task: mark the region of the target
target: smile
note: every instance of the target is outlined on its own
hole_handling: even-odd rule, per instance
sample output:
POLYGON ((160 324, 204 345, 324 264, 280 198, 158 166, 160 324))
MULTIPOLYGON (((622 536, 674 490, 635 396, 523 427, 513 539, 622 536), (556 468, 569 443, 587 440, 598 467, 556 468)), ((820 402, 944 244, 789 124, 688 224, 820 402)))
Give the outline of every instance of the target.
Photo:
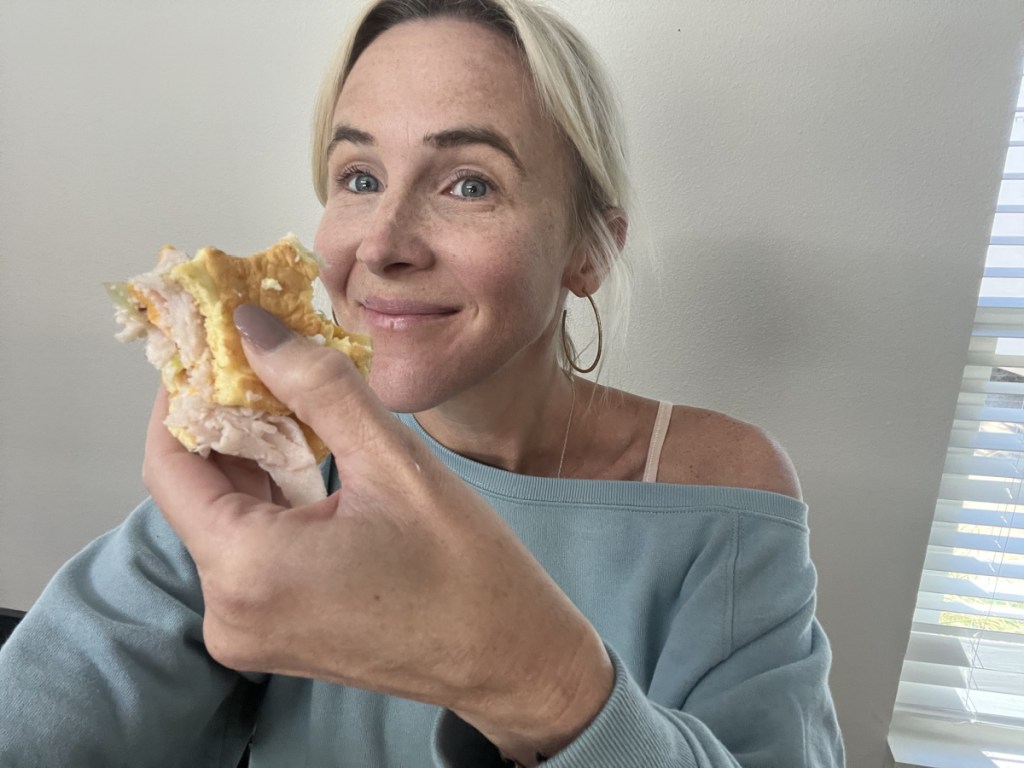
POLYGON ((458 310, 454 307, 410 300, 398 299, 386 299, 378 297, 370 297, 360 303, 365 321, 370 328, 381 330, 406 330, 430 324, 454 315, 458 310))

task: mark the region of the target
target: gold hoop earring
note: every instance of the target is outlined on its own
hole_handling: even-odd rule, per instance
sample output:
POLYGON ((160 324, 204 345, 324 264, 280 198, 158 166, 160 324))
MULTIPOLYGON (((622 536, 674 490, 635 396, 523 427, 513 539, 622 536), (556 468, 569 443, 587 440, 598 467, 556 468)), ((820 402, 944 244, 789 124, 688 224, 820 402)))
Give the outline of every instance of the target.
POLYGON ((596 321, 598 337, 598 348, 595 358, 589 367, 583 368, 578 365, 575 360, 575 354, 569 342, 566 328, 567 310, 563 310, 561 322, 561 336, 563 352, 567 363, 572 370, 582 374, 591 373, 597 366, 603 352, 603 331, 600 316, 596 304, 591 295, 587 294, 585 298, 590 302, 596 321))

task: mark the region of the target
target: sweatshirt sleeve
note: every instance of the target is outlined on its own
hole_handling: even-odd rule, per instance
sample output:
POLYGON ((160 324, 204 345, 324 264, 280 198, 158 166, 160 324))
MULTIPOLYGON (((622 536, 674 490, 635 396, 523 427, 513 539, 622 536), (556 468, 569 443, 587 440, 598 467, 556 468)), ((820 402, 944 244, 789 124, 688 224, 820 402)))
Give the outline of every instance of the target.
POLYGON ((206 652, 202 636, 203 603, 198 576, 187 551, 150 500, 136 509, 120 527, 93 542, 71 560, 55 576, 0 651, 0 763, 6 768, 65 766, 92 768, 163 766, 236 767, 251 732, 262 689, 259 676, 246 677, 218 665, 206 652))
MULTIPOLYGON (((543 763, 546 768, 839 768, 845 765, 843 745, 828 684, 831 655, 828 642, 814 615, 816 575, 809 556, 806 528, 783 521, 767 521, 740 515, 737 519, 734 553, 715 574, 732 581, 731 606, 726 606, 728 634, 717 662, 696 671, 690 659, 707 655, 690 651, 700 643, 719 642, 702 633, 701 617, 724 606, 700 605, 699 589, 678 613, 647 690, 640 685, 614 648, 606 644, 617 675, 612 694, 593 722, 570 745, 543 763)), ((434 762, 443 768, 501 765, 496 752, 477 731, 447 710, 438 717, 434 737, 434 762)))

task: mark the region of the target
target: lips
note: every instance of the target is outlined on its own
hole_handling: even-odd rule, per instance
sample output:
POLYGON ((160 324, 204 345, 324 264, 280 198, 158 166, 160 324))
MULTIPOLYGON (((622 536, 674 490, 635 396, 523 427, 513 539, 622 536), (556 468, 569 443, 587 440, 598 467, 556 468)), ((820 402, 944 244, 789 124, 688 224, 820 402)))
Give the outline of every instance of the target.
POLYGON ((452 306, 407 299, 371 296, 359 302, 363 310, 364 317, 368 325, 376 329, 403 330, 442 320, 456 313, 458 309, 452 306))
POLYGON ((412 300, 396 298, 368 297, 359 303, 366 309, 376 313, 396 316, 409 315, 450 314, 456 311, 455 307, 412 300))

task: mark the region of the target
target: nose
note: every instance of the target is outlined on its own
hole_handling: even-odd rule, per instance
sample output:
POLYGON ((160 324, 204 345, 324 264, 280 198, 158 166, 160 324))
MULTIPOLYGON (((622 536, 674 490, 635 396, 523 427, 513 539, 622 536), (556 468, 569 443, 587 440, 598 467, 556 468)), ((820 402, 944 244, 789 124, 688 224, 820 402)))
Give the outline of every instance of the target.
POLYGON ((378 203, 369 215, 364 235, 356 251, 356 260, 364 265, 374 274, 392 273, 425 268, 433 262, 433 255, 425 240, 426 226, 426 213, 421 203, 416 200, 415 196, 403 190, 387 189, 380 195, 378 203))

